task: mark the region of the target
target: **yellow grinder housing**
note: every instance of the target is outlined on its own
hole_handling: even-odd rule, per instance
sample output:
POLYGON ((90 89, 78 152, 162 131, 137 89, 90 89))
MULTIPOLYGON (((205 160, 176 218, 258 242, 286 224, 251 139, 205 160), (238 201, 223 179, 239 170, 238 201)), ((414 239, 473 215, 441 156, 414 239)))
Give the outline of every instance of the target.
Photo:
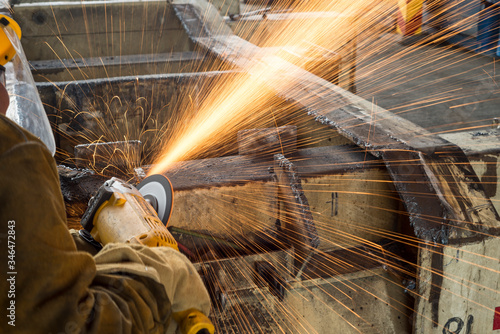
POLYGON ((89 203, 89 207, 82 219, 82 225, 92 236, 97 241, 104 244, 112 242, 139 243, 152 247, 159 246, 167 246, 178 250, 177 243, 158 216, 154 209, 135 187, 117 178, 112 178, 105 183, 89 203))

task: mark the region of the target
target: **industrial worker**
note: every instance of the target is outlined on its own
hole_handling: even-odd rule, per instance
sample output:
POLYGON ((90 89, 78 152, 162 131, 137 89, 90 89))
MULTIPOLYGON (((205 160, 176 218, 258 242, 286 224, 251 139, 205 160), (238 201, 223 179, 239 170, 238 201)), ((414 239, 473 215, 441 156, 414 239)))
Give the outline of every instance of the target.
POLYGON ((179 312, 194 308, 208 315, 210 304, 209 297, 200 277, 188 259, 176 250, 166 247, 149 248, 141 245, 121 244, 108 244, 97 254, 75 234, 71 235, 67 228, 65 208, 60 188, 58 174, 54 160, 44 144, 29 132, 21 128, 5 116, 9 101, 9 97, 3 82, 0 86, 0 253, 1 273, 0 294, 1 308, 0 333, 175 333, 177 325, 173 318, 179 312))

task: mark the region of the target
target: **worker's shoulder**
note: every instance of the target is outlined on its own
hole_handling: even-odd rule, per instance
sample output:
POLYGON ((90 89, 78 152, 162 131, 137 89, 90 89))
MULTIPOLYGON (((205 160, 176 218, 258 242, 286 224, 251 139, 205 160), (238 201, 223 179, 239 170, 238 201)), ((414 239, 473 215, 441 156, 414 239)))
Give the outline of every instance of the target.
POLYGON ((39 144, 40 142, 35 136, 20 127, 12 121, 6 117, 0 114, 0 155, 1 155, 12 148, 18 145, 31 142, 35 144, 39 144))

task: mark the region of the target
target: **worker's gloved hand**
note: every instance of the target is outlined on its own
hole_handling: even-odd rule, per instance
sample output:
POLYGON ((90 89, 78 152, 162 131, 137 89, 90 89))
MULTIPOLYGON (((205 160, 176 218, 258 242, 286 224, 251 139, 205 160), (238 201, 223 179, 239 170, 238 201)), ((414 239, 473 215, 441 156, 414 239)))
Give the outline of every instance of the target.
MULTIPOLYGON (((167 247, 156 247, 151 249, 153 254, 143 255, 143 248, 149 248, 137 243, 128 244, 111 244, 103 249, 103 254, 96 257, 98 271, 102 273, 111 273, 119 267, 121 272, 128 272, 135 275, 146 276, 164 285, 168 296, 170 300, 181 299, 172 303, 172 316, 176 323, 172 322, 168 333, 197 334, 209 334, 214 333, 214 328, 207 316, 210 307, 207 292, 191 262, 176 250, 171 250, 167 247), (127 259, 135 259, 125 266, 123 262, 127 259), (113 261, 120 261, 119 266, 113 261), (207 327, 210 329, 205 331, 201 330, 207 327), (161 258, 165 258, 162 264, 161 258), (134 254, 138 249, 139 253, 134 254)), ((80 232, 71 228, 70 232, 78 250, 87 252, 94 256, 98 254, 99 250, 81 236, 80 232)))
MULTIPOLYGON (((180 252, 169 247, 149 247, 138 244, 109 243, 95 257, 98 272, 103 274, 120 272, 120 274, 127 273, 148 277, 162 284, 171 303, 171 308, 173 315, 173 320, 167 333, 175 333, 178 326, 183 324, 188 325, 190 320, 194 320, 195 316, 199 319, 200 314, 192 313, 193 309, 200 311, 203 315, 208 316, 210 309, 210 298, 201 278, 192 263, 180 252), (189 319, 189 315, 194 318, 189 319)), ((196 334, 198 331, 182 331, 182 333, 196 334)))
POLYGON ((81 237, 80 232, 74 229, 70 229, 69 231, 74 241, 77 248, 77 250, 87 252, 94 256, 95 255, 99 252, 99 249, 94 246, 90 243, 81 237))

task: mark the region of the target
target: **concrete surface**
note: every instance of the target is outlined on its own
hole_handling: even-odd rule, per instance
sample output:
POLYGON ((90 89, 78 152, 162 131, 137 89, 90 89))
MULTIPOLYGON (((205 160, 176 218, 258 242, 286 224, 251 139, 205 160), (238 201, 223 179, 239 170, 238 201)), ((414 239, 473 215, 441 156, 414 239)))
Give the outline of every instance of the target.
POLYGON ((500 89, 499 85, 500 71, 498 60, 470 52, 452 45, 442 44, 415 45, 405 46, 400 43, 402 36, 395 34, 382 34, 374 41, 358 40, 357 94, 421 126, 434 133, 448 132, 457 130, 486 129, 485 125, 491 125, 494 117, 500 117, 500 89))

